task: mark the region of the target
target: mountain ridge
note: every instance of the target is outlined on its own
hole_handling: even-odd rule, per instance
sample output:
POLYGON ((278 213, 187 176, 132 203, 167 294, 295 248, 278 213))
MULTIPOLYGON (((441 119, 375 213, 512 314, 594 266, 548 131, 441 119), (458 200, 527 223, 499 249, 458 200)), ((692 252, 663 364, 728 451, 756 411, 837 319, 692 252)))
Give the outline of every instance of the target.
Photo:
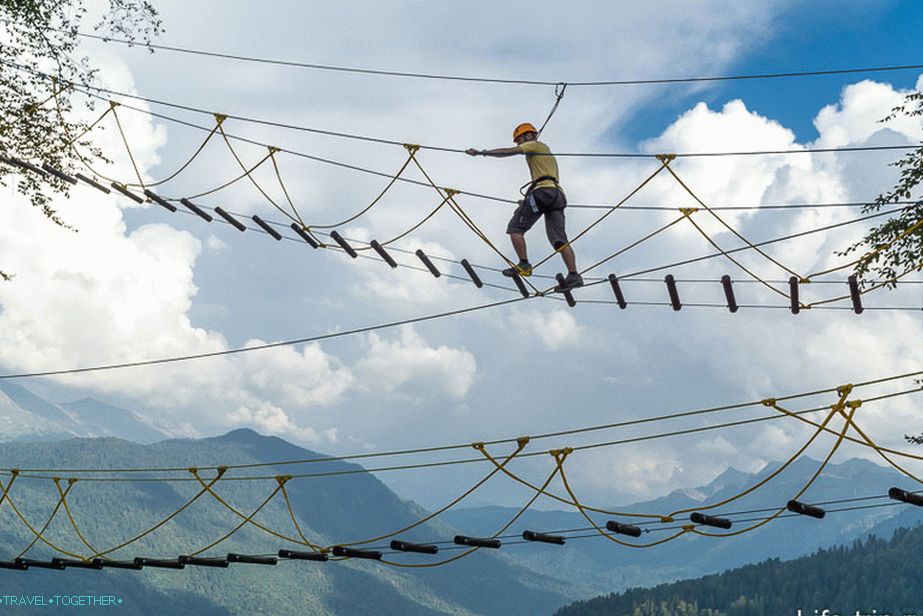
MULTIPOLYGON (((179 554, 194 553, 217 541, 203 556, 222 556, 228 553, 271 554, 282 548, 308 550, 307 546, 282 540, 248 524, 222 541, 242 520, 219 502, 218 497, 248 516, 272 493, 277 473, 295 473, 322 464, 325 471, 357 471, 360 465, 327 457, 274 436, 264 436, 246 428, 203 439, 172 439, 143 445, 117 438, 77 438, 48 442, 0 442, 0 468, 178 468, 269 463, 294 459, 324 460, 308 466, 230 471, 214 486, 215 494, 192 499, 199 488, 188 470, 168 473, 176 482, 111 482, 80 479, 66 496, 75 523, 86 543, 59 517, 48 529, 48 540, 74 554, 93 555, 87 544, 102 552, 163 520, 193 499, 193 503, 155 533, 111 554, 113 558, 130 559, 135 557, 176 558, 179 554), (267 478, 257 480, 234 480, 254 476, 267 478)), ((8 572, 16 580, 17 592, 42 594, 49 588, 78 590, 92 579, 94 592, 107 592, 131 601, 131 613, 160 614, 165 603, 197 604, 197 614, 308 613, 343 614, 396 613, 431 616, 438 614, 531 614, 548 612, 579 596, 553 578, 523 569, 502 554, 482 550, 446 567, 416 570, 356 559, 323 563, 284 560, 276 566, 232 565, 225 570, 191 566, 177 572, 144 568, 141 572, 76 570, 8 572)), ((285 484, 292 514, 278 495, 260 510, 256 521, 287 536, 297 537, 292 513, 306 537, 318 545, 358 542, 413 524, 422 518, 418 507, 407 505, 371 474, 361 472, 333 477, 292 480, 285 484)), ((33 539, 9 508, 12 503, 39 528, 59 497, 51 482, 20 478, 12 485, 6 503, 0 506, 0 559, 12 559, 33 539)), ((398 536, 402 539, 419 542, 450 539, 459 532, 437 519, 398 536)), ((390 554, 386 561, 426 564, 435 560, 430 556, 390 554)), ((26 554, 30 558, 46 559, 59 555, 40 543, 26 554)), ((215 472, 204 470, 199 473, 207 481, 215 472)), ((447 547, 446 558, 458 553, 447 547)), ((370 545, 387 546, 387 539, 370 545)))
POLYGON ((0 381, 0 426, 5 428, 0 434, 1 440, 57 440, 75 437, 91 437, 114 436, 141 443, 150 443, 170 438, 171 434, 154 426, 150 420, 135 412, 120 408, 91 397, 58 404, 46 401, 22 386, 11 382, 0 381))

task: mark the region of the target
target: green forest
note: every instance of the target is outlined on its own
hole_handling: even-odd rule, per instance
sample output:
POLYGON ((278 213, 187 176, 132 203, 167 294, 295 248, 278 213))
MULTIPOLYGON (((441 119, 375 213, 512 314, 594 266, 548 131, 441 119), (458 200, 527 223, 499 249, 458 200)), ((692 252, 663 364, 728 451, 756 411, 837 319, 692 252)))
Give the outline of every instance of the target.
POLYGON ((923 526, 909 530, 900 528, 888 541, 874 536, 847 546, 818 551, 812 555, 785 562, 775 559, 710 576, 644 589, 638 588, 571 604, 557 612, 557 616, 854 616, 923 616, 923 594, 920 589, 920 581, 923 577, 923 526))

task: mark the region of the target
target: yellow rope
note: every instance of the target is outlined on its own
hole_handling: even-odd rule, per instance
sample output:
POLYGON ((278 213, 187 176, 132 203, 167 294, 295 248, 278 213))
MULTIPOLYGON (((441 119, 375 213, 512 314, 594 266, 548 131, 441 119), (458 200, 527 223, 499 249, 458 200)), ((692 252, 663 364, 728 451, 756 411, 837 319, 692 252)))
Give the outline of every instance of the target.
MULTIPOLYGON (((806 484, 790 500, 798 500, 816 480, 832 458, 844 439, 852 421, 852 417, 859 405, 853 405, 848 403, 850 411, 848 417, 843 411, 842 397, 841 402, 834 406, 834 412, 843 416, 845 420, 837 440, 824 460, 806 484)), ((766 518, 748 527, 728 533, 712 533, 693 529, 696 534, 709 537, 726 537, 737 536, 749 532, 769 523, 787 510, 787 507, 782 507, 766 518)))
MULTIPOLYGON (((413 161, 429 184, 434 188, 441 197, 445 197, 450 205, 450 207, 472 232, 478 237, 496 254, 509 266, 514 267, 516 265, 501 252, 481 229, 474 222, 470 217, 458 204, 453 197, 458 192, 452 190, 439 187, 423 167, 415 156, 413 161)), ((526 278, 522 280, 538 294, 538 289, 526 278)))
MULTIPOLYGON (((77 136, 71 139, 66 144, 73 149, 73 144, 82 137, 89 132, 111 112, 111 107, 102 114, 91 124, 83 131, 77 136)), ((89 169, 92 171, 92 168, 89 169)))
MULTIPOLYGON (((80 540, 90 551, 94 555, 98 557, 102 557, 102 554, 91 544, 89 542, 79 528, 71 512, 65 496, 65 492, 61 489, 60 481, 57 477, 54 482, 57 489, 60 495, 60 499, 64 507, 68 519, 73 529, 80 540)), ((68 489, 76 483, 77 479, 70 479, 68 489)))
POLYGON ((590 508, 582 505, 573 492, 567 479, 566 474, 563 468, 563 462, 569 450, 565 449, 560 451, 560 455, 555 455, 554 450, 552 454, 555 458, 556 462, 563 485, 580 513, 600 535, 611 541, 624 547, 639 548, 649 548, 666 543, 682 535, 687 531, 685 527, 676 533, 666 538, 645 544, 636 544, 620 540, 601 529, 587 512, 590 508))
MULTIPOLYGON (((858 294, 861 296, 893 283, 907 275, 915 272, 923 268, 923 264, 921 264, 916 266, 909 268, 902 273, 888 280, 883 281, 866 289, 861 289, 858 294)), ((851 298, 851 294, 846 294, 840 296, 812 303, 806 306, 808 308, 819 305, 837 302, 840 301, 851 298)))
POLYGON ((280 486, 288 512, 292 520, 294 526, 304 545, 306 545, 313 550, 318 552, 322 550, 321 546, 314 543, 307 539, 301 528, 291 505, 287 491, 283 482, 280 486))
MULTIPOLYGON (((68 135, 67 145, 82 164, 95 175, 108 181, 118 183, 116 180, 98 172, 75 147, 75 143, 92 129, 110 113, 115 114, 113 105, 118 103, 110 103, 109 108, 75 138, 68 135)), ((217 130, 217 125, 208 135, 187 161, 173 173, 161 180, 147 184, 147 187, 155 187, 163 184, 175 178, 191 164, 202 152, 217 130)), ((61 109, 58 94, 73 86, 69 84, 61 90, 57 90, 57 81, 53 77, 54 89, 52 96, 55 100, 57 113, 61 127, 68 134, 68 128, 61 109)), ((144 184, 126 183, 125 187, 133 187, 137 186, 144 188, 144 184)), ((124 142, 125 138, 119 122, 119 129, 124 142)), ((129 144, 125 140, 126 150, 129 144)), ((129 157, 132 154, 129 149, 129 157)), ((116 114, 116 122, 118 118, 116 114)), ((137 166, 135 169, 137 174, 137 166)))
POLYGON ((8 492, 19 475, 19 470, 14 468, 15 469, 11 469, 11 478, 8 484, 4 487, 1 481, 0 484, 0 489, 2 489, 2 494, 0 494, 0 507, 2 507, 3 502, 7 500, 8 496, 8 492))
MULTIPOLYGON (((447 564, 459 560, 480 549, 479 547, 474 547, 452 557, 437 562, 423 563, 400 563, 392 561, 382 560, 383 563, 394 566, 405 568, 430 568, 447 564)), ((532 505, 541 493, 536 491, 523 507, 502 527, 493 534, 490 538, 495 538, 502 534, 514 524, 532 505)), ((559 471, 561 466, 557 466, 548 476, 542 486, 543 491, 547 487, 559 471)))
POLYGON ((419 148, 417 145, 405 145, 404 147, 408 150, 409 154, 407 159, 400 168, 396 174, 392 176, 390 180, 381 192, 364 208, 357 213, 342 221, 335 223, 324 225, 311 225, 310 228, 319 229, 326 229, 338 227, 353 221, 363 215, 379 202, 380 199, 389 191, 406 169, 414 157, 419 148))
MULTIPOLYGON (((449 197, 447 196, 431 211, 422 219, 410 228, 402 232, 398 235, 386 241, 380 242, 380 246, 387 246, 401 239, 414 231, 421 226, 437 213, 448 201, 449 197)), ((356 247, 355 249, 357 251, 371 250, 371 246, 356 247)))
POLYGON ((12 115, 4 124, 0 125, 0 134, 4 133, 15 124, 27 116, 33 114, 40 108, 53 99, 57 98, 57 93, 53 87, 52 94, 42 101, 38 103, 31 103, 25 106, 20 113, 12 115))
POLYGON ((189 469, 189 471, 210 495, 218 502, 238 517, 269 534, 283 540, 302 545, 309 545, 298 539, 278 532, 256 521, 249 518, 224 499, 213 490, 210 485, 206 485, 199 476, 197 469, 189 469))
MULTIPOLYGON (((522 478, 506 468, 501 466, 487 451, 482 443, 475 443, 474 446, 484 457, 510 478, 534 491, 564 504, 577 507, 578 503, 573 498, 569 500, 547 490, 533 484, 527 480, 522 478)), ((603 514, 630 517, 661 519, 662 516, 654 514, 631 513, 608 510, 584 505, 584 508, 588 510, 603 514)))
MULTIPOLYGON (((874 450, 886 461, 893 467, 900 472, 917 482, 923 484, 923 479, 894 462, 885 452, 887 449, 879 446, 853 421, 851 416, 846 420, 862 438, 866 445, 874 450)), ((912 456, 918 459, 921 459, 917 456, 912 456)))
POLYGON ((921 219, 907 229, 895 238, 889 242, 879 246, 853 261, 849 263, 811 274, 806 280, 818 276, 826 274, 856 265, 865 260, 869 260, 884 250, 885 250, 908 235, 923 227, 923 219, 921 219))
POLYGON ((291 198, 283 180, 275 155, 278 151, 278 149, 270 146, 270 158, 279 184, 288 203, 302 228, 306 226, 291 198))
POLYGON ((843 388, 838 402, 832 406, 831 410, 805 444, 777 469, 766 477, 743 491, 718 502, 708 505, 682 509, 672 512, 669 517, 673 517, 680 514, 704 510, 708 510, 725 505, 749 494, 758 489, 782 473, 789 466, 802 455, 807 448, 812 444, 823 431, 824 427, 837 415, 839 409, 844 403, 846 398, 852 390, 852 386, 848 385, 843 388))
POLYGON ((669 158, 664 164, 670 173, 688 194, 726 228, 733 234, 750 247, 771 262, 792 275, 801 279, 802 277, 796 272, 781 263, 763 251, 757 246, 752 243, 727 223, 694 193, 688 186, 676 173, 669 164, 669 158))
MULTIPOLYGON (((62 493, 60 493, 56 504, 51 513, 39 532, 40 536, 44 534, 54 519, 62 504, 64 497, 74 484, 73 482, 69 482, 66 490, 62 493)), ((39 535, 35 535, 32 540, 17 556, 18 559, 24 557, 39 540, 39 535)))
POLYGON ((147 185, 149 187, 156 187, 166 183, 175 178, 187 168, 201 153, 217 131, 217 126, 211 130, 203 141, 187 161, 174 172, 165 178, 147 185))
MULTIPOLYGON (((818 427, 820 424, 798 414, 794 413, 776 405, 772 398, 763 401, 763 405, 771 407, 793 418, 813 426, 818 427)), ((878 445, 871 447, 880 452, 884 452, 899 456, 916 460, 923 461, 923 456, 910 453, 885 447, 878 445)), ((869 446, 865 440, 858 439, 850 436, 846 436, 845 440, 861 445, 869 446)), ((833 434, 837 434, 829 428, 824 428, 824 431, 833 434)), ((890 394, 884 397, 890 397, 897 394, 890 394)), ((901 392, 904 393, 910 393, 917 390, 910 390, 910 392, 901 392)))
POLYGON ((746 273, 752 278, 776 293, 788 299, 790 295, 780 290, 756 274, 746 267, 717 244, 693 219, 691 215, 686 215, 689 221, 702 236, 725 257, 746 273))
POLYGON ((68 135, 69 139, 66 145, 73 153, 85 168, 89 170, 95 176, 111 182, 117 181, 97 171, 84 156, 80 153, 75 144, 81 138, 90 131, 110 113, 113 111, 111 106, 104 112, 78 136, 70 138, 67 122, 64 118, 58 95, 62 90, 58 90, 55 84, 55 104, 56 111, 62 130, 68 135))
POLYGON ((227 533, 218 539, 204 547, 191 553, 190 556, 196 556, 212 548, 221 543, 236 533, 248 523, 253 523, 253 519, 279 492, 288 478, 284 476, 276 476, 277 485, 270 495, 248 516, 243 519, 240 523, 227 533))
POLYGON ((76 559, 85 560, 83 556, 69 551, 53 543, 43 535, 43 531, 37 531, 22 513, 9 495, 9 491, 16 477, 14 476, 6 486, 0 481, 0 491, 2 491, 2 495, 0 495, 0 503, 7 502, 19 519, 37 539, 49 547, 58 552, 76 559))
POLYGON ((245 178, 262 165, 271 157, 269 153, 247 169, 242 173, 234 178, 216 187, 200 193, 190 195, 186 198, 191 200, 196 199, 213 194, 230 186, 245 178))
POLYGON ((582 270, 580 273, 581 275, 588 272, 635 247, 659 234, 684 219, 687 216, 683 215, 678 218, 650 233, 630 244, 620 249, 614 253, 582 270))
POLYGON ((133 155, 115 108, 120 104, 114 101, 110 101, 110 106, 118 128, 121 137, 124 144, 130 160, 138 179, 140 188, 144 188, 144 182, 133 155))
MULTIPOLYGON (((218 130, 233 157, 244 172, 246 176, 262 195, 280 212, 294 222, 301 224, 299 218, 289 213, 275 202, 265 191, 247 169, 233 147, 223 128, 223 120, 227 117, 220 114, 215 114, 216 121, 218 124, 218 130)), ((273 148, 269 148, 270 156, 273 152, 273 148)))
MULTIPOLYGON (((472 231, 486 243, 496 254, 500 255, 507 264, 515 267, 515 264, 504 255, 491 241, 484 232, 480 229, 463 208, 455 200, 453 195, 449 200, 450 206, 452 209, 472 231)), ((522 280, 532 289, 535 294, 539 294, 538 288, 530 281, 528 277, 522 277, 522 280)))
POLYGON ((101 555, 105 555, 110 554, 140 540, 154 532, 166 524, 199 499, 207 490, 221 479, 226 471, 223 467, 218 467, 216 476, 209 481, 208 487, 201 490, 193 497, 175 511, 150 528, 131 538, 115 546, 100 552, 101 555))
POLYGON ((364 545, 377 542, 405 532, 417 527, 440 515, 450 509, 469 496, 482 486, 504 467, 524 449, 529 441, 529 437, 521 437, 517 442, 517 446, 515 450, 505 458, 500 465, 478 481, 470 488, 446 505, 419 520, 400 529, 375 537, 359 541, 354 541, 347 543, 337 543, 336 545, 343 546, 364 545))
POLYGON ((573 238, 536 263, 533 268, 539 267, 565 248, 570 246, 624 204, 629 200, 643 188, 667 167, 666 163, 661 160, 661 165, 651 174, 629 193, 596 220, 580 232, 573 238))

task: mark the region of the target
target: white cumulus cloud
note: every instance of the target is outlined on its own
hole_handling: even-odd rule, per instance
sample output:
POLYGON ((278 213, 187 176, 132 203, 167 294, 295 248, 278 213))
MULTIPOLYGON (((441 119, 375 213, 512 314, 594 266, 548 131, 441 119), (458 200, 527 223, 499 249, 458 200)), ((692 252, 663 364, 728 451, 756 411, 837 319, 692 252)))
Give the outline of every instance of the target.
POLYGON ((368 390, 376 393, 387 393, 402 389, 412 388, 414 393, 422 393, 421 388, 441 392, 455 399, 462 399, 474 382, 477 370, 477 363, 473 354, 464 349, 445 346, 432 347, 410 326, 402 326, 398 339, 389 340, 374 333, 369 335, 369 349, 365 356, 356 363, 356 372, 361 375, 361 381, 368 390))

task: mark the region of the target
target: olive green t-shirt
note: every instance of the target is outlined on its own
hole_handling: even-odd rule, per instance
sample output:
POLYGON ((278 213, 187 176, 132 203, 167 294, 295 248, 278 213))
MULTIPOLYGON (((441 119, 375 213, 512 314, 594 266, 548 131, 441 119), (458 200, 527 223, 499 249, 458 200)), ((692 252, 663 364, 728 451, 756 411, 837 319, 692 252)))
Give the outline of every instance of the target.
MULTIPOLYGON (((542 142, 538 141, 526 141, 518 145, 525 154, 527 163, 530 169, 531 177, 533 181, 542 176, 552 176, 560 181, 557 163, 548 146, 542 142)), ((557 188, 556 183, 550 180, 543 180, 537 184, 534 188, 557 188)))

